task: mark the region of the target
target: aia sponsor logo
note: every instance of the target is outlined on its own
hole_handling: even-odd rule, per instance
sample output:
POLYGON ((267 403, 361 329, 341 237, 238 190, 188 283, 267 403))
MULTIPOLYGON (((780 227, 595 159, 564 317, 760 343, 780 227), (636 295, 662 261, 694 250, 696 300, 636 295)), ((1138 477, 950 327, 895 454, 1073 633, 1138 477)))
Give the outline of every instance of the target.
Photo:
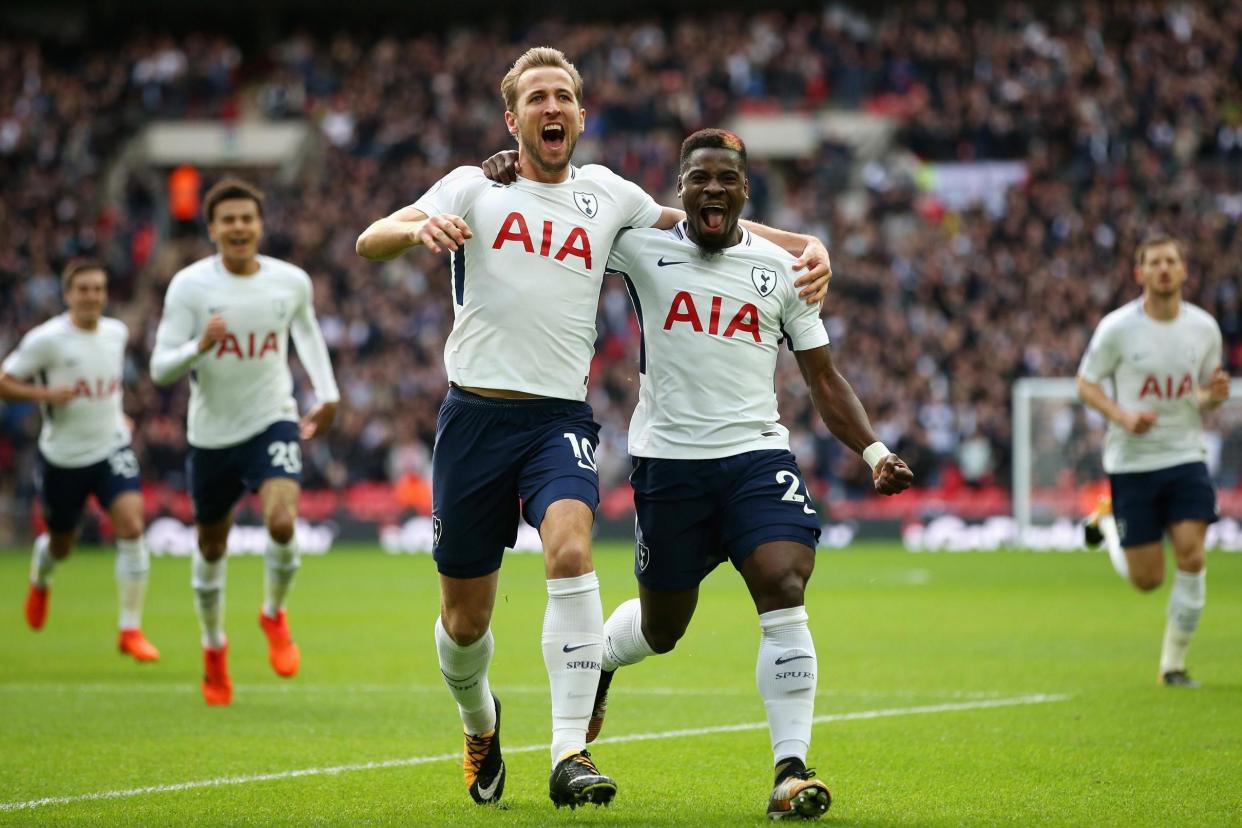
MULTIPOLYGON (((561 262, 572 256, 580 259, 588 272, 592 266, 592 249, 588 234, 584 228, 572 226, 567 233, 558 232, 551 220, 543 220, 539 242, 538 255, 561 262)), ((531 234, 525 217, 519 212, 512 212, 505 218, 491 248, 498 251, 510 244, 518 245, 527 253, 536 254, 535 241, 531 234)), ((583 206, 579 204, 579 209, 584 210, 583 206)))
POLYGON ((262 359, 269 353, 280 356, 279 340, 277 332, 269 331, 261 335, 252 332, 239 338, 232 333, 226 334, 224 338, 219 341, 214 355, 216 359, 220 359, 227 355, 234 355, 238 360, 255 359, 262 359))
POLYGON ((675 324, 688 324, 696 332, 731 338, 744 335, 752 337, 754 342, 762 342, 759 327, 759 312, 753 303, 744 303, 735 311, 721 333, 721 320, 724 300, 718 296, 711 296, 706 329, 703 323, 698 306, 693 295, 686 291, 680 291, 674 296, 663 326, 663 330, 671 330, 675 324))
POLYGON ((121 393, 122 383, 120 376, 108 378, 98 377, 96 378, 78 378, 74 384, 74 394, 76 398, 95 399, 100 399, 121 393))
POLYGON ((1151 396, 1159 400, 1178 400, 1185 396, 1194 394, 1194 384, 1191 375, 1187 372, 1174 386, 1174 378, 1170 376, 1164 376, 1162 385, 1161 378, 1150 374, 1146 376, 1139 394, 1139 399, 1141 400, 1151 396))

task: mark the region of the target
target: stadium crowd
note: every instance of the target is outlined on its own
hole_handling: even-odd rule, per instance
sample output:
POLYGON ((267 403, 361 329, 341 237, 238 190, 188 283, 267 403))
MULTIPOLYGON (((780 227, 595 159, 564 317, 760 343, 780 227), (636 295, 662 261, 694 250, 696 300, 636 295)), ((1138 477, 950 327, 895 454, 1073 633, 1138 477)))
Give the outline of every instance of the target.
MULTIPOLYGON (((1226 366, 1236 374, 1242 363, 1242 10, 1228 2, 1010 4, 980 17, 958 2, 886 6, 879 17, 838 5, 805 13, 737 12, 602 24, 538 23, 526 29, 460 28, 408 37, 379 33, 296 34, 254 55, 214 32, 59 50, 32 41, 0 40, 0 353, 59 307, 58 269, 71 255, 98 255, 111 268, 112 310, 132 328, 126 399, 144 477, 183 486, 185 385, 156 390, 145 373, 163 291, 176 269, 210 251, 206 237, 172 240, 156 179, 109 182, 108 164, 140 126, 153 118, 310 118, 322 132, 327 154, 293 185, 267 180, 266 252, 301 264, 315 279, 317 311, 343 393, 341 416, 328 441, 307 445, 308 487, 425 477, 444 380, 441 348, 452 322, 447 261, 421 250, 381 266, 363 260, 353 250, 362 222, 411 202, 449 168, 474 163, 512 144, 501 119, 498 80, 526 44, 554 43, 576 62, 586 81, 587 130, 575 160, 604 163, 672 204, 677 147, 685 133, 740 111, 859 109, 896 118, 898 152, 865 166, 836 144, 794 164, 753 162, 751 217, 825 239, 836 273, 824 314, 838 360, 886 441, 909 462, 921 487, 1007 487, 1011 449, 1009 392, 1019 376, 1071 376, 1101 315, 1138 293, 1130 277, 1132 249, 1144 231, 1157 226, 1187 241, 1191 273, 1188 296, 1218 319, 1226 339, 1226 366), (1024 161, 1027 180, 988 206, 953 210, 920 185, 923 161, 1024 161)), ((637 395, 638 331, 623 287, 609 279, 600 300, 599 339, 589 399, 603 428, 600 467, 604 490, 625 480, 625 427, 637 395)), ((791 358, 782 362, 781 411, 814 492, 830 501, 862 496, 872 489, 866 467, 838 446, 815 416, 791 358)), ((37 414, 30 405, 0 407, 0 502, 21 515, 30 501, 37 414)))

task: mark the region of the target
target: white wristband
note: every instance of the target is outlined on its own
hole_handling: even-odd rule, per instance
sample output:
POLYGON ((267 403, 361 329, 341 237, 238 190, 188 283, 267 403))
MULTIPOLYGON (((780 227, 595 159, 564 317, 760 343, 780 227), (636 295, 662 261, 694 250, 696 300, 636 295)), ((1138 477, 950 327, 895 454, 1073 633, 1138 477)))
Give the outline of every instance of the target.
POLYGON ((876 441, 864 449, 862 456, 864 460, 870 467, 874 471, 880 462, 892 452, 881 441, 876 441))

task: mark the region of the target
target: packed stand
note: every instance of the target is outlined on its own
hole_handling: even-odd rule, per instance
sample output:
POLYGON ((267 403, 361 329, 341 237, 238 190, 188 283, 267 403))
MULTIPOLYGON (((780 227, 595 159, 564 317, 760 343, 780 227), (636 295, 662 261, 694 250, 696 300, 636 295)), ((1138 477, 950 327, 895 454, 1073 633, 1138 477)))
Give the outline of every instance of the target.
MULTIPOLYGON (((380 266, 357 258, 353 242, 366 222, 412 201, 446 171, 512 146, 501 117, 498 80, 526 44, 555 43, 584 74, 587 129, 575 160, 604 163, 672 204, 677 149, 684 134, 737 112, 857 108, 898 118, 900 152, 856 176, 848 148, 825 143, 820 155, 794 164, 752 163, 752 217, 823 237, 832 252, 835 278, 824 313, 839 365, 858 391, 882 438, 908 460, 923 488, 1002 490, 1010 474, 1010 384, 1022 376, 1072 376, 1098 318, 1138 292, 1130 277, 1132 250, 1144 231, 1156 225, 1189 242, 1189 297, 1218 318, 1226 338, 1227 367, 1242 367, 1242 114, 1242 11, 1225 4, 1007 6, 993 17, 971 17, 961 3, 921 3, 872 18, 840 6, 804 14, 736 13, 601 25, 538 24, 528 30, 460 29, 418 37, 296 34, 258 55, 244 55, 221 38, 141 39, 115 50, 51 56, 34 44, 0 43, 0 212, 1 343, 5 346, 57 308, 56 267, 75 252, 103 255, 113 271, 113 312, 132 323, 128 410, 137 421, 136 447, 148 478, 183 485, 185 387, 155 390, 144 373, 163 291, 176 267, 209 251, 205 239, 158 246, 164 232, 150 189, 135 181, 113 207, 102 190, 103 165, 126 137, 153 116, 311 118, 330 149, 295 187, 269 186, 265 252, 301 264, 315 279, 317 308, 345 402, 329 441, 307 446, 308 486, 425 479, 444 377, 440 352, 452 320, 447 262, 420 250, 380 266), (913 155, 927 161, 1024 160, 1029 179, 991 208, 951 211, 921 189, 913 155), (863 197, 839 198, 857 180, 863 197)), ((605 490, 625 486, 625 427, 636 398, 638 334, 623 287, 607 279, 599 312, 599 343, 589 399, 603 428, 600 468, 605 490)), ((799 461, 840 515, 871 488, 866 468, 832 440, 815 418, 794 361, 782 361, 781 404, 799 461)), ((11 405, 0 414, 1 499, 28 498, 35 418, 29 408, 11 405)))

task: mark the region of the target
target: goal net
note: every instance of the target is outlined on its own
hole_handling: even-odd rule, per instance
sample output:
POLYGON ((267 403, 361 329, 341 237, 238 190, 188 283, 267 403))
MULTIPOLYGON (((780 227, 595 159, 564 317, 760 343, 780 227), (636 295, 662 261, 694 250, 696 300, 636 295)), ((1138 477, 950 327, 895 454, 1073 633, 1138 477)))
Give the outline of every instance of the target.
MULTIPOLYGON (((1101 458, 1107 421, 1078 399, 1075 378, 1030 378, 1020 380, 1013 386, 1013 434, 1012 499, 1018 542, 1026 548, 1048 548, 1062 545, 1077 522, 1093 509, 1098 497, 1110 491, 1101 458)), ((1204 417, 1209 470, 1217 487, 1221 521, 1212 528, 1208 543, 1233 549, 1242 548, 1242 379, 1233 379, 1229 401, 1204 417)))

